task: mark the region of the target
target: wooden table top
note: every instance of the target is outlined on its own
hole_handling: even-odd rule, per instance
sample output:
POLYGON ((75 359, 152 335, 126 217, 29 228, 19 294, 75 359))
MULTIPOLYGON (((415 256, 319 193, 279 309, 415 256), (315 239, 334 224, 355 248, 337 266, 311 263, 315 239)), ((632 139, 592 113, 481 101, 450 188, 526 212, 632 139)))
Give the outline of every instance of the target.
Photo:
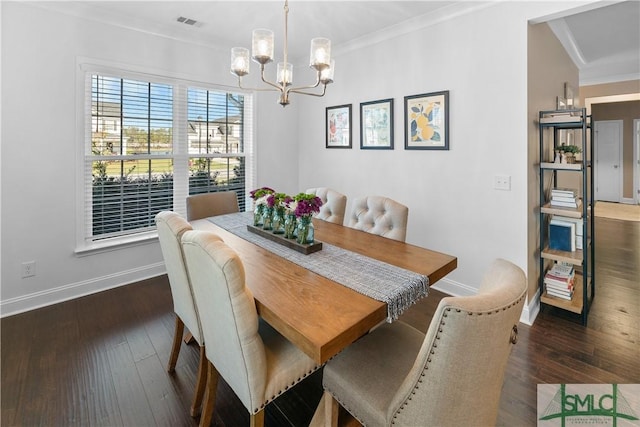
MULTIPOLYGON (((193 228, 213 231, 220 235, 226 243, 238 253, 244 265, 247 285, 253 294, 259 315, 283 335, 320 364, 325 362, 385 319, 387 315, 386 303, 372 299, 282 258, 219 227, 207 220, 191 221, 193 228)), ((324 221, 314 219, 315 239, 430 277, 428 284, 432 285, 457 267, 457 258, 455 257, 324 221)))

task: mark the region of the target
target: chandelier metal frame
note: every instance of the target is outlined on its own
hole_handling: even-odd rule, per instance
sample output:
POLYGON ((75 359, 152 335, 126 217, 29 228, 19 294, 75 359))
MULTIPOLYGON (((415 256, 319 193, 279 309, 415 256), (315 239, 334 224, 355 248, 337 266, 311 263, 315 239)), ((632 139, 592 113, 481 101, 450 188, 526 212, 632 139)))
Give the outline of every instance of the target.
POLYGON ((312 84, 296 87, 292 87, 293 65, 288 62, 288 15, 289 11, 288 0, 285 0, 284 9, 284 55, 283 62, 278 63, 277 69, 276 82, 270 81, 265 77, 265 65, 273 61, 274 42, 272 30, 258 29, 252 31, 252 60, 260 64, 260 74, 262 82, 272 87, 266 88, 251 88, 242 86, 242 77, 249 74, 249 52, 247 48, 235 47, 231 49, 231 73, 238 77, 238 87, 245 90, 266 91, 280 91, 280 96, 278 101, 283 107, 289 104, 289 94, 293 93, 321 97, 325 95, 327 85, 333 82, 334 67, 335 63, 330 58, 331 41, 325 38, 315 38, 311 40, 310 67, 316 70, 316 81, 312 84), (307 91, 319 87, 322 83, 322 91, 318 93, 307 91))

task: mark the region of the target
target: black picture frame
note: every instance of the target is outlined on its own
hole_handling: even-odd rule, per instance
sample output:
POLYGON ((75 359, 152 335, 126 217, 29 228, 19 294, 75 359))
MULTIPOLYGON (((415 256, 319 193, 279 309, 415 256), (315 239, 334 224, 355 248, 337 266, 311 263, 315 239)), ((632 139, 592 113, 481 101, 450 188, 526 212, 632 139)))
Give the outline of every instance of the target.
POLYGON ((449 91, 434 92, 408 96, 404 96, 404 106, 405 146, 405 150, 449 150, 449 91))
POLYGON ((392 98, 366 102, 360 104, 360 148, 363 149, 394 150, 394 100, 392 98))
POLYGON ((352 104, 346 104, 344 105, 326 107, 325 124, 326 122, 326 148, 352 148, 352 131, 351 127, 352 117, 352 104))

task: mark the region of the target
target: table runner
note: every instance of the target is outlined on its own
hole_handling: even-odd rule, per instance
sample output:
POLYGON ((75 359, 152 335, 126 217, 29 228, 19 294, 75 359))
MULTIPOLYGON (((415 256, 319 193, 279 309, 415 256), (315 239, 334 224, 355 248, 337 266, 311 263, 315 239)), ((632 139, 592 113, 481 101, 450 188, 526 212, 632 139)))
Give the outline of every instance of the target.
POLYGON ((390 323, 398 318, 402 312, 428 293, 428 277, 369 257, 328 244, 324 242, 322 250, 308 255, 302 254, 292 249, 248 231, 246 226, 252 222, 254 215, 250 212, 243 212, 211 217, 207 218, 210 222, 242 238, 298 265, 360 293, 387 304, 388 310, 386 321, 390 323))

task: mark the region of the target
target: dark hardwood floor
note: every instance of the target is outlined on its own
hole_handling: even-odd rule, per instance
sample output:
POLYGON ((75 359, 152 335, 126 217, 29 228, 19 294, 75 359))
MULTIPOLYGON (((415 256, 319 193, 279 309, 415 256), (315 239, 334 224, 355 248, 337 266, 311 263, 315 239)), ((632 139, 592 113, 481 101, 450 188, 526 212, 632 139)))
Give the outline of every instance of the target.
MULTIPOLYGON (((183 344, 175 374, 169 375, 166 371, 174 324, 170 290, 165 276, 6 318, 1 320, 1 426, 192 426, 198 423, 188 415, 194 386, 198 352, 196 346, 183 344)), ((640 222, 629 222, 597 218, 596 296, 587 327, 581 326, 579 318, 547 307, 541 312, 533 326, 520 325, 519 340, 510 358, 502 394, 498 423, 502 426, 536 426, 536 384, 541 383, 640 383, 640 222)), ((267 408, 265 426, 303 426, 308 424, 322 392, 320 371, 292 389, 267 408)), ((220 380, 213 426, 249 426, 248 412, 224 382, 220 380)), ((411 309, 402 319, 425 331, 442 293, 433 290, 430 296, 411 309)))

